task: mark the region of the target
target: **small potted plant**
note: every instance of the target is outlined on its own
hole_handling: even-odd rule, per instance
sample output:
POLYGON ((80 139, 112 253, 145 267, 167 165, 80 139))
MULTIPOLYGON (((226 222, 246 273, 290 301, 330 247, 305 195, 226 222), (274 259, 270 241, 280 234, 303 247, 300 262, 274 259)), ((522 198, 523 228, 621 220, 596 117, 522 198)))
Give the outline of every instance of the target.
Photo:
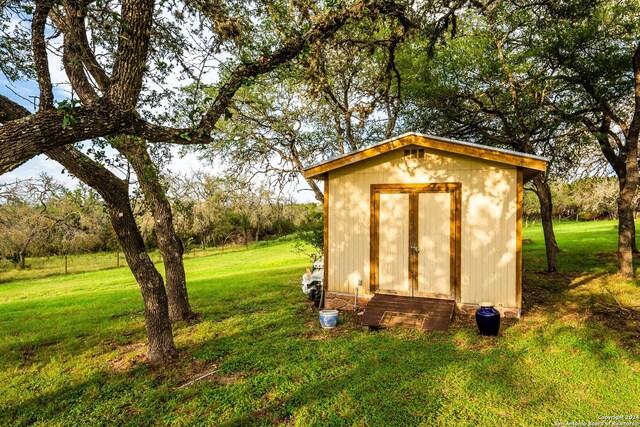
POLYGON ((319 320, 322 327, 326 329, 333 328, 336 326, 338 318, 338 310, 328 309, 324 309, 319 312, 319 320))

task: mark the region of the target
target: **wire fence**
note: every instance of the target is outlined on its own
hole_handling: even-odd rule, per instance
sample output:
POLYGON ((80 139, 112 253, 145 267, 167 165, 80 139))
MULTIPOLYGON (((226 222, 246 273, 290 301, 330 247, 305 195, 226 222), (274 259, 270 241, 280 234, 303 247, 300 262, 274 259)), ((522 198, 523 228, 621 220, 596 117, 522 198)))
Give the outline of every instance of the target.
MULTIPOLYGON (((44 277, 57 274, 74 274, 102 270, 120 268, 126 268, 128 265, 122 252, 102 252, 97 253, 70 255, 63 255, 43 257, 26 257, 25 269, 20 269, 17 264, 8 259, 0 259, 0 283, 14 280, 44 277)), ((209 248, 189 248, 183 255, 184 260, 195 258, 212 256, 220 254, 248 250, 244 245, 209 248)), ((162 258, 158 250, 149 252, 152 261, 157 265, 162 263, 162 258)))

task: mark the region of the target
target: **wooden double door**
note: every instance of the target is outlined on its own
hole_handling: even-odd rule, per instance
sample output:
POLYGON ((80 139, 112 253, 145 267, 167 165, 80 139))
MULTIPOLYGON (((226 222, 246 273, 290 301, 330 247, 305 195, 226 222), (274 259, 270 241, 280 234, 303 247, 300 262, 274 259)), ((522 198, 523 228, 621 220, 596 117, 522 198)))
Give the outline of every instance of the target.
POLYGON ((460 220, 460 193, 461 185, 457 183, 437 183, 433 184, 384 184, 371 186, 371 281, 373 292, 408 296, 456 299, 456 290, 459 286, 460 220))

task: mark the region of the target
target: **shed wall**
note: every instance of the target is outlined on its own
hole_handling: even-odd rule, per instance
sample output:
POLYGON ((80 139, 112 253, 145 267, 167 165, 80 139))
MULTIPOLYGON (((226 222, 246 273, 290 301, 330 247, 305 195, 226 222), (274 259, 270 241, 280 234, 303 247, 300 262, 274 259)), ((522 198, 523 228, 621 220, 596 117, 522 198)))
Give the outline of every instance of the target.
POLYGON ((516 193, 517 169, 492 162, 426 149, 424 158, 403 158, 403 150, 397 150, 339 169, 329 172, 330 201, 328 211, 328 226, 329 234, 327 279, 329 291, 352 293, 360 278, 363 285, 359 292, 369 293, 370 193, 370 184, 461 182, 462 186, 461 273, 461 289, 460 302, 466 304, 477 304, 483 301, 489 301, 508 307, 516 307, 516 193))

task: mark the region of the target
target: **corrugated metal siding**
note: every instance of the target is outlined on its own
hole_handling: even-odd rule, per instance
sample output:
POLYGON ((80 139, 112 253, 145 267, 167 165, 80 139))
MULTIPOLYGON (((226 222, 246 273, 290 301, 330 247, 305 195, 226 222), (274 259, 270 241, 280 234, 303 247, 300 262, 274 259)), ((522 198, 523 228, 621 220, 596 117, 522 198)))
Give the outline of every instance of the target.
POLYGON ((403 158, 403 149, 382 155, 328 173, 330 181, 328 287, 331 291, 352 293, 359 279, 363 281, 362 293, 369 291, 370 184, 462 182, 461 283, 461 302, 471 304, 488 301, 508 307, 515 307, 516 235, 516 169, 459 155, 447 155, 427 149, 423 159, 403 158))

